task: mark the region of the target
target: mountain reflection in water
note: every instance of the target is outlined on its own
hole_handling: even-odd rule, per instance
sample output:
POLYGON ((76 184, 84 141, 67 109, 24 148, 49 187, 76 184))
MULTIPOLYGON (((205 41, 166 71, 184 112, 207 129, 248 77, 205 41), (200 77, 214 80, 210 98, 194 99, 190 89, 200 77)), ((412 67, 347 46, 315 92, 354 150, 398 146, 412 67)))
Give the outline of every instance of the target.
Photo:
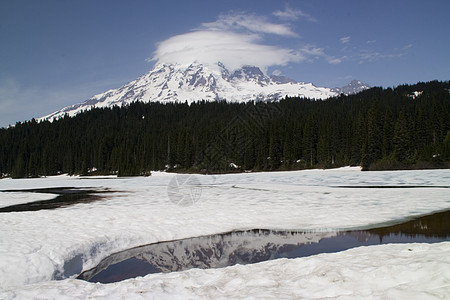
POLYGON ((394 225, 365 230, 359 230, 328 232, 295 232, 264 230, 235 231, 228 233, 151 244, 134 248, 116 253, 102 260, 98 266, 81 274, 77 278, 93 282, 109 283, 152 273, 180 271, 195 268, 219 268, 239 264, 248 264, 280 258, 294 258, 326 253, 337 252, 360 246, 374 245, 392 243, 402 243, 423 242, 432 243, 450 240, 450 211, 437 213, 394 225))

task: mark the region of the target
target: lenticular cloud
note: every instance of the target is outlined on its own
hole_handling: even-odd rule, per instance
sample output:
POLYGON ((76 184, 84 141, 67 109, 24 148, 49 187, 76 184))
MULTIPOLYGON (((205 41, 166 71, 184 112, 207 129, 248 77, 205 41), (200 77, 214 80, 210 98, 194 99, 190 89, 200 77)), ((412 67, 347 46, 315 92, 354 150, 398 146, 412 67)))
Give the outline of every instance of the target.
POLYGON ((228 69, 232 70, 237 69, 245 65, 254 65, 265 69, 266 68, 273 65, 284 65, 293 61, 297 62, 304 59, 300 53, 289 49, 285 49, 274 46, 259 44, 255 42, 260 38, 256 35, 243 34, 221 31, 209 31, 197 31, 175 36, 164 41, 159 44, 153 58, 158 63, 182 64, 183 65, 195 62, 201 63, 213 66, 221 61, 228 69))
POLYGON ((214 67, 219 62, 223 63, 229 70, 234 70, 246 65, 252 65, 257 66, 264 70, 273 65, 285 65, 291 62, 299 62, 305 59, 302 52, 271 45, 262 44, 263 35, 277 35, 283 37, 299 37, 285 24, 270 23, 266 18, 239 13, 232 15, 221 15, 215 22, 204 23, 194 31, 174 36, 158 44, 157 48, 151 61, 159 63, 188 65, 194 63, 201 63, 214 67))

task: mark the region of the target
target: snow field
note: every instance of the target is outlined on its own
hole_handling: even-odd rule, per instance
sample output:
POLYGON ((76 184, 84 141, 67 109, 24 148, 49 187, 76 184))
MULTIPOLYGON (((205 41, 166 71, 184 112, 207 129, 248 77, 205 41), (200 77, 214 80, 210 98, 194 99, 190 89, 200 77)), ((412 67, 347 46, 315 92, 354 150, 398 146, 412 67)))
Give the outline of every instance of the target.
POLYGON ((14 205, 32 202, 38 201, 49 200, 56 198, 57 195, 48 193, 37 193, 17 192, 4 192, 0 193, 0 208, 14 205))
MULTIPOLYGON (((115 252, 136 246, 156 242, 254 228, 328 231, 369 226, 450 208, 450 198, 446 186, 450 186, 450 170, 379 172, 360 172, 358 168, 343 169, 266 173, 251 173, 210 176, 195 175, 201 184, 201 193, 193 206, 176 206, 168 197, 168 186, 173 177, 178 175, 156 172, 150 177, 116 178, 91 177, 87 178, 62 176, 36 179, 0 180, 0 190, 55 187, 86 187, 110 190, 103 200, 52 210, 0 214, 0 290, 4 290, 7 296, 22 298, 26 293, 49 288, 45 295, 53 299, 51 289, 60 297, 65 289, 71 295, 90 295, 89 290, 100 298, 101 293, 108 297, 127 290, 139 296, 140 286, 155 286, 151 291, 156 298, 160 295, 174 297, 180 291, 180 298, 191 294, 200 297, 214 296, 214 290, 220 294, 220 286, 206 285, 197 280, 218 276, 248 283, 248 296, 253 295, 249 283, 254 282, 255 291, 271 284, 255 282, 247 276, 263 273, 268 275, 277 263, 284 264, 289 271, 289 264, 294 264, 292 271, 302 269, 295 267, 301 260, 278 260, 255 266, 235 266, 236 275, 225 274, 229 268, 217 270, 195 270, 179 273, 154 275, 106 286, 91 284, 70 279, 59 282, 49 280, 65 272, 64 265, 75 257, 81 257, 80 262, 74 266, 72 275, 95 266, 103 258, 115 252), (438 186, 435 188, 340 188, 340 186, 438 186), (186 277, 186 282, 176 283, 186 277)), ((449 252, 449 243, 435 245, 417 244, 435 254, 426 262, 419 260, 417 268, 432 277, 440 276, 435 263, 449 252), (434 267, 427 270, 428 263, 434 267)), ((390 250, 404 245, 386 245, 367 248, 350 250, 371 255, 380 249, 385 249, 385 256, 393 255, 391 259, 380 259, 381 277, 397 276, 390 265, 400 259, 390 250)), ((279 295, 282 299, 285 284, 287 294, 292 288, 289 277, 274 280, 279 295)), ((368 289, 373 294, 376 280, 361 279, 349 277, 349 282, 367 281, 368 289)), ((367 269, 371 261, 356 263, 350 260, 351 268, 367 269)), ((238 290, 231 281, 225 295, 234 297, 233 291, 238 290)), ((29 194, 26 200, 40 200, 43 194, 29 194)), ((418 288, 435 286, 440 291, 446 286, 439 288, 427 280, 418 288)), ((189 196, 190 187, 180 187, 181 192, 189 196)), ((303 275, 304 285, 311 277, 318 269, 309 275, 303 275)), ((343 256, 343 266, 351 259, 341 253, 336 253, 343 256)), ((325 281, 335 273, 326 271, 325 281)), ((405 293, 411 288, 405 282, 405 293)), ((327 290, 319 287, 317 293, 322 292, 327 290)), ((407 262, 406 266, 413 264, 412 260, 407 262)))
POLYGON ((444 299, 450 294, 450 242, 435 244, 395 244, 355 248, 342 252, 295 259, 281 259, 250 265, 239 265, 218 269, 201 270, 196 269, 180 272, 161 274, 154 274, 109 284, 97 284, 71 279, 60 281, 51 281, 24 286, 19 289, 11 289, 0 292, 0 297, 7 299, 23 299, 28 298, 43 299, 216 299, 351 299, 444 299))

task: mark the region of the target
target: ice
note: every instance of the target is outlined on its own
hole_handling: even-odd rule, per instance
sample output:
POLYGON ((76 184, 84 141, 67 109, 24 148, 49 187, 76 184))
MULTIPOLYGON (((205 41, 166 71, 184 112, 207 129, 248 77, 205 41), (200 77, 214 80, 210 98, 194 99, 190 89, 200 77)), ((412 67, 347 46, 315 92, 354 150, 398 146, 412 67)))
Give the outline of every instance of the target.
MULTIPOLYGON (((109 191, 103 200, 56 209, 27 212, 0 213, 0 290, 4 291, 5 298, 31 298, 41 292, 50 298, 58 298, 66 293, 84 298, 92 292, 92 298, 120 296, 121 291, 138 297, 142 287, 145 295, 173 297, 190 295, 209 298, 224 291, 224 298, 235 296, 233 289, 251 297, 264 296, 264 288, 273 280, 280 288, 272 287, 280 297, 292 297, 291 290, 302 290, 307 281, 318 282, 317 290, 312 283, 304 297, 314 297, 314 290, 323 297, 329 292, 347 291, 359 282, 366 281, 368 291, 374 292, 376 282, 396 276, 396 270, 389 265, 415 265, 408 276, 423 273, 440 282, 441 268, 435 264, 443 255, 448 257, 449 243, 434 245, 396 246, 392 245, 352 250, 371 259, 355 266, 349 255, 340 253, 329 258, 334 269, 326 271, 323 279, 319 276, 321 268, 312 263, 322 264, 322 260, 328 261, 327 255, 303 260, 278 260, 256 266, 239 266, 218 270, 195 270, 186 272, 145 277, 111 285, 95 285, 71 279, 57 282, 51 280, 64 275, 68 262, 75 264, 74 269, 86 270, 95 266, 103 258, 115 252, 149 243, 252 228, 305 230, 329 232, 341 229, 365 227, 450 208, 450 198, 446 187, 450 186, 450 170, 397 171, 383 172, 361 172, 358 167, 332 170, 324 170, 216 175, 179 175, 157 172, 148 177, 119 178, 113 177, 77 177, 63 176, 18 180, 6 179, 0 180, 0 190, 58 187, 82 187, 109 191), (168 186, 174 176, 194 176, 200 184, 193 189, 201 193, 191 194, 193 187, 180 187, 180 192, 194 198, 194 205, 182 206, 174 204, 169 197, 168 186), (434 256, 426 256, 426 263, 416 256, 404 262, 395 249, 406 249, 414 246, 427 248, 434 256), (350 264, 348 272, 365 268, 380 269, 375 281, 349 274, 348 282, 339 283, 345 277, 339 270, 347 270, 346 264, 350 264), (272 270, 285 268, 292 270, 281 277, 273 277, 272 270), (372 257, 379 252, 381 265, 371 267, 372 257), (211 277, 224 279, 230 288, 223 287, 220 282, 207 281, 211 277), (306 262, 311 263, 312 273, 302 275, 300 269, 307 268, 306 262), (331 280, 331 288, 319 287, 327 280, 331 280), (291 282, 288 276, 299 276, 298 281, 291 282), (244 293, 240 286, 247 286, 248 294, 244 293), (337 264, 339 255, 342 255, 342 265, 337 264), (388 185, 394 188, 369 188, 388 185), (349 188, 349 186, 364 186, 367 188, 349 188), (266 274, 268 279, 257 274, 266 274), (334 278, 339 282, 332 285, 334 278)), ((435 286, 439 295, 445 286, 434 285, 430 278, 417 286, 405 282, 404 295, 409 295, 410 286, 416 288, 435 286)), ((395 290, 380 284, 378 294, 384 289, 395 295, 395 290)), ((266 288, 267 295, 273 294, 266 288)), ((365 290, 357 288, 356 293, 365 290)))

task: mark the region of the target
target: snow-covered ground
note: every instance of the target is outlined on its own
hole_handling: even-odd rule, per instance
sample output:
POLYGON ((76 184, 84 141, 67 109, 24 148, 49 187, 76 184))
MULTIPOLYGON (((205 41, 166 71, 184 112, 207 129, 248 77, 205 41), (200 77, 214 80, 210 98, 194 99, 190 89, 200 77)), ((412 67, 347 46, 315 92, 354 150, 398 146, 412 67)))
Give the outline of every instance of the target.
MULTIPOLYGON (((450 196, 446 187, 450 186, 450 170, 397 171, 393 172, 360 172, 358 168, 268 173, 252 173, 211 176, 207 175, 179 175, 155 173, 150 177, 127 178, 103 177, 86 178, 62 176, 38 179, 0 180, 0 190, 58 187, 81 187, 108 190, 103 200, 56 209, 30 212, 0 213, 0 298, 58 298, 65 297, 91 298, 188 297, 224 298, 269 297, 277 298, 302 297, 310 298, 370 296, 374 297, 445 296, 450 294, 450 243, 371 246, 359 248, 343 252, 289 260, 282 259, 253 265, 237 266, 211 270, 193 270, 168 274, 156 274, 107 285, 93 284, 73 279, 54 281, 53 277, 64 275, 65 264, 80 272, 92 268, 103 258, 112 253, 132 247, 154 242, 212 234, 234 230, 256 228, 325 231, 366 227, 450 208, 450 196), (391 186, 411 188, 352 188, 348 186, 391 186), (178 205, 174 203, 184 198, 195 203, 191 205, 178 205)), ((50 197, 43 194, 9 193, 0 193, 0 207, 50 197)))
POLYGON ((435 244, 395 244, 357 248, 338 253, 324 254, 298 259, 279 259, 251 265, 238 265, 225 268, 204 270, 196 269, 180 272, 161 274, 153 274, 112 284, 95 284, 79 280, 49 281, 31 285, 23 286, 0 293, 0 297, 7 299, 68 299, 72 298, 87 299, 332 299, 446 299, 450 291, 450 242, 435 244))
POLYGON ((56 197, 57 195, 56 194, 44 193, 38 193, 16 192, 3 192, 1 193, 0 194, 0 208, 14 205, 32 202, 39 201, 50 200, 56 197))

